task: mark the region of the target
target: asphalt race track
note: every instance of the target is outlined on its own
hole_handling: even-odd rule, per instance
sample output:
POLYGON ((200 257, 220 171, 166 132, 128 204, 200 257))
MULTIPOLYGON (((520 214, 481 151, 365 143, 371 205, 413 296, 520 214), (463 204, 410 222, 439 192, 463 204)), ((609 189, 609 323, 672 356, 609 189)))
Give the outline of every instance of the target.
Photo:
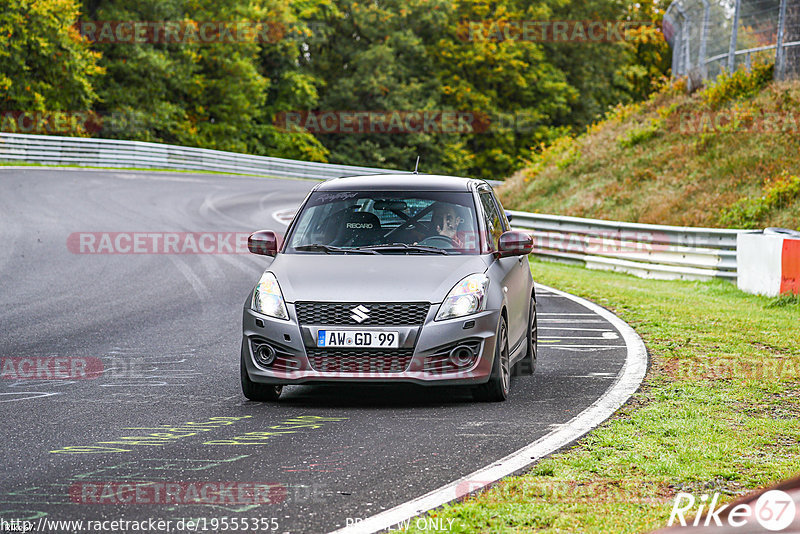
POLYGON ((273 214, 296 206, 315 182, 187 173, 0 168, 0 343, 2 363, 0 385, 3 443, 0 453, 0 517, 32 520, 50 531, 81 531, 75 526, 60 529, 49 520, 170 520, 173 532, 179 519, 199 519, 196 531, 222 531, 220 518, 260 519, 248 532, 328 532, 405 502, 466 475, 526 445, 573 418, 604 393, 625 363, 625 344, 612 324, 567 298, 543 290, 539 292, 540 356, 535 377, 515 376, 508 403, 478 404, 463 390, 412 387, 301 386, 286 388, 280 404, 251 403, 242 396, 239 383, 240 325, 243 302, 265 266, 266 259, 217 246, 216 253, 81 253, 80 236, 119 232, 212 234, 286 228, 273 214), (212 493, 194 499, 192 493, 210 488, 212 493))

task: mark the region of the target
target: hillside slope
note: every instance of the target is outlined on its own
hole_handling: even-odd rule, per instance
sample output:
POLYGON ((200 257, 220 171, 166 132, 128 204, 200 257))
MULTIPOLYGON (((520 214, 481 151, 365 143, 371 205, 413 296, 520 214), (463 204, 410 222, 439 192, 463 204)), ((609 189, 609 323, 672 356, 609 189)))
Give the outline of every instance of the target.
POLYGON ((544 150, 536 151, 530 165, 507 180, 498 190, 504 205, 510 209, 604 219, 663 224, 717 227, 760 228, 771 226, 800 229, 800 82, 773 83, 771 65, 755 66, 751 74, 739 71, 692 95, 685 94, 682 82, 666 87, 641 104, 617 107, 602 121, 577 138, 563 138, 544 150))

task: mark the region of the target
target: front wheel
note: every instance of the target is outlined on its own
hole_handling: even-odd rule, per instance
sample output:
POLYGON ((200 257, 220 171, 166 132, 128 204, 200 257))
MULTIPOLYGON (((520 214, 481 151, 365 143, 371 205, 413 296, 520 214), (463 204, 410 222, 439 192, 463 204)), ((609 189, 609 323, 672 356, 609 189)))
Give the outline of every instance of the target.
POLYGON ((508 396, 510 388, 510 370, 509 355, 507 333, 507 324, 505 318, 501 317, 500 323, 498 329, 494 360, 490 377, 488 382, 477 387, 473 390, 473 394, 476 400, 488 402, 501 402, 506 400, 508 396))
POLYGON ((242 392, 247 399, 255 401, 277 401, 282 393, 283 386, 279 385, 260 384, 251 380, 247 372, 246 363, 245 359, 249 354, 248 348, 244 340, 242 344, 240 364, 240 375, 242 392))

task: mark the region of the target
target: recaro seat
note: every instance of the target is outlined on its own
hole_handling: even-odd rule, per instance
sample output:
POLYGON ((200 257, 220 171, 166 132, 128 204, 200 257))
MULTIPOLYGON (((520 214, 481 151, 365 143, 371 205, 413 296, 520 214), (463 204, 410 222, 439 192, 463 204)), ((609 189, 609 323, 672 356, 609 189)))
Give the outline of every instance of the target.
POLYGON ((347 215, 341 223, 341 228, 339 233, 335 242, 337 246, 351 246, 355 247, 375 244, 379 244, 382 236, 380 219, 375 214, 367 212, 354 212, 347 215))

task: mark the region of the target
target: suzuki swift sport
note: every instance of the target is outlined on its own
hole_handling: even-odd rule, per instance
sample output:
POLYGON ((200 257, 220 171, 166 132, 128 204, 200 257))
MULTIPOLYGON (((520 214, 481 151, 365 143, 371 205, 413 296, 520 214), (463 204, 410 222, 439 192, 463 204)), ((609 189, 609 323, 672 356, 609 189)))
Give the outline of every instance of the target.
POLYGON ((472 386, 475 399, 500 402, 508 397, 512 367, 530 375, 535 367, 537 348, 536 299, 527 257, 533 245, 530 235, 509 229, 509 221, 489 184, 481 180, 445 176, 397 174, 338 178, 318 184, 306 197, 282 240, 271 231, 254 232, 248 240, 249 251, 270 257, 270 263, 246 301, 243 316, 243 338, 241 352, 241 384, 245 397, 258 401, 277 400, 284 385, 320 383, 402 383, 472 386))

